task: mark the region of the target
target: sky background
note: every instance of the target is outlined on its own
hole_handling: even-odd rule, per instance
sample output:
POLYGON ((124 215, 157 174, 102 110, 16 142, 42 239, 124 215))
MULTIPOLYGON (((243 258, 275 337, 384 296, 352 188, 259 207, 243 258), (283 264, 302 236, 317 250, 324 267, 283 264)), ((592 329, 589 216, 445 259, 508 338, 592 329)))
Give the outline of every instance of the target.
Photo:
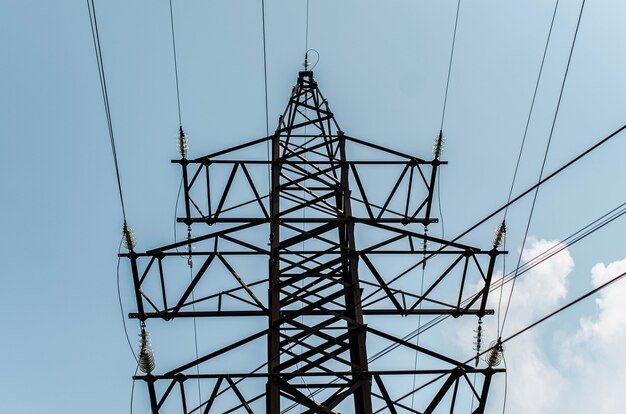
MULTIPOLYGON (((0 288, 0 364, 6 376, 0 391, 0 412, 127 413, 134 363, 123 334, 115 281, 119 240, 122 220, 85 1, 0 0, 0 132, 0 193, 3 199, 0 288)), ((428 158, 440 123, 457 1, 416 1, 310 0, 309 46, 318 50, 321 57, 314 73, 343 130, 354 136, 428 158)), ((464 1, 461 6, 444 129, 447 143, 443 158, 450 163, 441 170, 441 199, 447 236, 458 234, 506 201, 554 5, 554 1, 464 1)), ((177 114, 168 2, 164 0, 96 1, 105 69, 128 218, 137 235, 140 250, 172 241, 174 208, 180 175, 169 160, 176 157, 177 114)), ((191 157, 265 136, 261 1, 174 0, 183 126, 189 135, 191 157)), ((626 281, 508 344, 506 354, 509 372, 507 413, 616 412, 625 404, 626 362, 618 351, 626 339, 626 281)), ((625 2, 618 0, 587 0, 546 166, 551 171, 626 123, 625 2)), ((619 136, 540 189, 525 257, 542 250, 625 201, 626 137, 619 136)), ((625 219, 620 219, 519 279, 505 336, 626 269, 625 219)), ((581 1, 561 0, 514 194, 536 182, 555 109, 581 1)), ((269 126, 276 124, 301 65, 305 46, 305 0, 266 0, 269 126)), ((510 209, 507 269, 514 267, 531 203, 526 198, 510 209)), ((488 246, 498 217, 462 239, 470 245, 488 246)), ((471 322, 455 331, 458 347, 471 357, 471 322)), ((488 412, 501 412, 503 377, 496 379, 488 412)), ((132 310, 131 284, 123 262, 122 288, 125 307, 132 310)), ((141 383, 136 394, 136 412, 144 412, 147 399, 141 383)), ((132 342, 138 329, 135 320, 129 326, 132 342)))

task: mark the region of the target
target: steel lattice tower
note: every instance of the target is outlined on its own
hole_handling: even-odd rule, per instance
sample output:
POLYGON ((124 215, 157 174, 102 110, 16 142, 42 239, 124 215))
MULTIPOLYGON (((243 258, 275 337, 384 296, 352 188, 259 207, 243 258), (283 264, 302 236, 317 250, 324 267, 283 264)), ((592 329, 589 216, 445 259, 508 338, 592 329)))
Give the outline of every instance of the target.
POLYGON ((194 228, 188 239, 141 253, 132 250, 122 256, 130 258, 137 308, 130 316, 145 321, 156 317, 170 322, 180 318, 255 318, 268 321, 261 329, 168 370, 134 377, 147 383, 152 413, 175 412, 261 412, 276 414, 294 409, 309 413, 402 413, 455 412, 463 395, 472 395, 476 402, 473 413, 483 413, 492 375, 503 370, 486 366, 476 367, 386 331, 387 317, 483 316, 494 312, 486 308, 496 257, 503 252, 494 248, 485 250, 428 236, 426 228, 438 220, 431 215, 437 170, 444 163, 436 157, 429 161, 353 138, 340 129, 310 70, 302 71, 273 135, 199 158, 174 160, 182 167, 185 215, 177 220, 194 228), (371 340, 417 352, 424 361, 422 369, 387 369, 369 362, 368 346, 371 340), (205 371, 205 367, 246 348, 253 342, 266 339, 266 359, 261 369, 225 373, 205 371), (202 382, 206 398, 192 406, 186 386, 197 379, 202 382), (169 264, 179 260, 194 263, 192 278, 181 289, 180 265, 169 264), (398 392, 413 374, 424 379, 408 394, 398 392), (251 256, 265 262, 267 273, 260 266, 238 265, 251 256), (217 285, 219 272, 235 284, 230 289, 217 285), (229 410, 215 407, 228 394, 234 402, 229 410), (411 408, 404 399, 416 392, 418 408, 411 408), (478 385, 471 383, 469 375, 478 375, 478 385), (406 270, 396 271, 402 263, 410 263, 406 270), (264 158, 267 144, 271 160, 264 158))

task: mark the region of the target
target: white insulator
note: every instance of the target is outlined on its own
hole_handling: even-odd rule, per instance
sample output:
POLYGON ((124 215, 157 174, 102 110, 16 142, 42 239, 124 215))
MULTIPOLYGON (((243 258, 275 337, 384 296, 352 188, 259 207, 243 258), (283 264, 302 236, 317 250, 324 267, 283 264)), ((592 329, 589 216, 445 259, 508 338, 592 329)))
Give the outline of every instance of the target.
POLYGON ((145 373, 149 373, 153 371, 156 366, 154 357, 153 352, 150 345, 150 335, 148 331, 143 326, 139 335, 140 339, 139 362, 138 360, 139 369, 145 373))
POLYGON ((497 248, 501 246, 505 238, 506 234, 506 226, 505 221, 502 221, 502 222, 496 230, 493 237, 493 244, 494 248, 497 248))
POLYGON ((438 136, 435 140, 433 146, 433 153, 436 159, 439 159, 443 151, 445 144, 445 139, 444 139, 442 131, 440 129, 440 132, 438 136))
POLYGON ((177 148, 182 158, 186 158, 188 150, 188 145, 187 138, 184 131, 183 130, 181 126, 179 129, 179 135, 177 141, 177 148))
POLYGON ((126 249, 131 250, 133 250, 136 246, 136 240, 134 232, 126 223, 124 223, 123 228, 122 235, 123 233, 123 245, 126 249))
POLYGON ((498 341, 492 341, 489 346, 489 351, 485 354, 484 359, 487 364, 491 367, 499 366, 503 359, 503 354, 504 348, 502 344, 498 341))

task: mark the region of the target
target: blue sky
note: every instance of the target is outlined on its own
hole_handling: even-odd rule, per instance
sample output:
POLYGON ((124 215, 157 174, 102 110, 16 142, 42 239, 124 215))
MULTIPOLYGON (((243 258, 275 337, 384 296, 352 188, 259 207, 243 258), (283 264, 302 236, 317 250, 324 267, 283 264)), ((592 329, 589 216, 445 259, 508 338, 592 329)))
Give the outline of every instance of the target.
MULTIPOLYGON (((0 363, 5 373, 4 387, 0 387, 0 410, 8 412, 124 413, 128 408, 133 361, 123 335, 115 282, 116 255, 122 221, 85 1, 0 1, 0 125, 2 140, 0 185, 3 202, 2 270, 0 297, 2 336, 0 363)), ((322 56, 314 73, 342 128, 350 134, 411 153, 428 156, 440 123, 456 1, 311 1, 309 44, 322 56)), ((444 131, 447 141, 441 196, 447 235, 456 235, 506 200, 554 3, 543 0, 512 2, 462 0, 444 131)), ((168 6, 165 0, 96 1, 111 106, 127 212, 142 249, 171 242, 179 170, 168 161, 177 157, 175 141, 178 125, 168 6)), ((265 124, 260 1, 174 1, 183 124, 190 138, 190 154, 196 156, 265 135, 265 124)), ((616 294, 589 301, 558 318, 508 350, 510 413, 519 412, 524 401, 534 398, 533 412, 556 412, 576 394, 605 414, 625 400, 611 383, 601 384, 592 398, 580 386, 595 371, 623 386, 623 363, 606 356, 626 335, 626 322, 614 316, 624 311, 624 291, 615 289, 616 294), (565 384, 554 389, 524 390, 524 383, 544 375, 565 384)), ((548 173, 626 122, 625 4, 619 0, 587 1, 546 166, 548 173)), ((624 201, 626 137, 620 136, 540 190, 531 229, 534 247, 560 239, 624 201)), ((534 274, 519 289, 512 327, 537 317, 589 288, 606 273, 625 265, 598 268, 624 259, 624 222, 622 218, 570 249, 549 267, 534 274)), ((581 2, 561 0, 515 193, 536 182, 556 103, 581 2)), ((266 0, 268 77, 270 126, 282 111, 301 64, 304 47, 305 0, 266 0)), ((530 205, 526 199, 510 210, 507 267, 511 268, 517 256, 530 205)), ((489 244, 497 218, 464 238, 467 244, 489 244)), ((124 305, 132 307, 127 269, 122 270, 124 305)), ((497 412, 501 399, 501 383, 494 385, 492 412, 497 412)), ((467 328, 459 330, 459 343, 472 341, 467 328)), ((145 407, 145 392, 138 388, 136 408, 145 407)), ((132 341, 138 328, 134 322, 129 325, 132 341)), ((189 335, 189 323, 177 329, 189 335)))

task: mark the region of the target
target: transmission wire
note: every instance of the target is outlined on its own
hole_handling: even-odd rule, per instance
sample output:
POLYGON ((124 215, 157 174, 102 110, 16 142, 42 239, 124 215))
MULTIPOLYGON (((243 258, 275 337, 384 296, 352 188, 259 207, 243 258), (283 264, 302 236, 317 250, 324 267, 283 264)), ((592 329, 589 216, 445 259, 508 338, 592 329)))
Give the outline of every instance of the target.
POLYGON ((461 0, 457 0, 457 5, 453 37, 450 55, 448 69, 446 85, 441 121, 440 130, 443 130, 445 115, 447 106, 447 102, 451 71, 452 66, 455 47, 458 22, 460 7, 461 0))
MULTIPOLYGON (((126 229, 127 222, 125 206, 122 189, 120 173, 113 128, 104 67, 103 62, 100 38, 94 0, 86 0, 90 22, 90 26, 98 70, 100 84, 108 131, 113 158, 117 184, 124 225, 126 229)), ((116 268, 116 280, 118 299, 124 332, 131 353, 137 364, 135 374, 137 373, 138 365, 138 358, 132 346, 128 333, 121 296, 120 281, 120 267, 121 257, 120 257, 124 236, 122 236, 118 250, 118 262, 116 268)), ((133 410, 134 387, 135 381, 131 381, 130 406, 130 413, 132 414, 133 410)))
MULTIPOLYGON (((530 106, 526 120, 526 122, 519 150, 515 168, 508 195, 507 202, 510 202, 516 181, 521 161, 529 127, 533 112, 537 94, 541 79, 553 28, 556 15, 558 10, 559 0, 556 0, 555 5, 550 24, 549 29, 544 48, 540 66, 536 81, 530 106)), ((497 316, 497 329, 500 333, 500 317, 503 292, 501 288, 499 298, 497 316)), ((504 211, 503 221, 505 224, 508 211, 508 205, 504 211)))
POLYGON ((173 53, 173 57, 175 73, 176 89, 177 102, 179 125, 182 129, 182 123, 181 108, 180 99, 179 80, 178 71, 177 54, 175 36, 172 0, 169 0, 170 21, 171 25, 171 32, 173 53))
MULTIPOLYGON (((440 134, 442 134, 447 106, 449 87, 453 60, 456 41, 456 37, 458 25, 460 6, 461 0, 458 0, 455 18, 452 43, 450 53, 444 97, 440 127, 440 134)), ((441 171, 437 176, 437 200, 440 219, 441 231, 442 234, 441 239, 445 238, 445 232, 444 219, 442 209, 440 187, 441 171)))
MULTIPOLYGON (((538 182, 541 182, 543 175, 552 139, 555 126, 559 111, 570 66, 583 13, 586 0, 582 0, 581 6, 575 31, 561 87, 560 92, 549 135, 540 172, 538 182)), ((516 268, 519 268, 531 223, 534 210, 536 203, 539 190, 539 187, 536 187, 525 231, 524 236, 519 254, 516 268)), ((505 310, 499 334, 500 337, 506 322, 515 286, 515 278, 513 282, 505 310)))
POLYGON ((100 83, 107 124, 115 170, 120 201, 124 223, 126 223, 126 213, 123 195, 117 154, 111 115, 104 67, 103 62, 99 31, 98 26, 95 7, 94 0, 87 0, 87 4, 89 13, 92 36, 97 63, 100 83))

